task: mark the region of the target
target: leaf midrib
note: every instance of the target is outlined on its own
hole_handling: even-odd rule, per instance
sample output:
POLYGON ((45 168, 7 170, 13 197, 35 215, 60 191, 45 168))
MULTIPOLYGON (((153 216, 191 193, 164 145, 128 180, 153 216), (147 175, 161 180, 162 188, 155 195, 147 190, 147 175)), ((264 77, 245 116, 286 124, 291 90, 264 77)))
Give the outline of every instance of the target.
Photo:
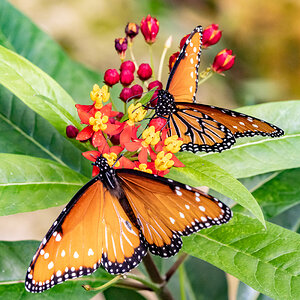
POLYGON ((64 163, 61 159, 56 156, 46 148, 39 143, 25 132, 20 128, 18 127, 2 114, 0 112, 0 118, 1 118, 8 124, 12 127, 22 135, 28 140, 34 144, 38 147, 44 152, 48 155, 54 160, 58 162, 60 164, 66 167, 68 167, 68 165, 64 163))
POLYGON ((65 182, 61 182, 45 181, 41 182, 37 181, 35 182, 26 182, 8 183, 2 183, 1 182, 0 187, 4 186, 16 186, 33 185, 65 185, 82 186, 83 184, 83 183, 65 182))

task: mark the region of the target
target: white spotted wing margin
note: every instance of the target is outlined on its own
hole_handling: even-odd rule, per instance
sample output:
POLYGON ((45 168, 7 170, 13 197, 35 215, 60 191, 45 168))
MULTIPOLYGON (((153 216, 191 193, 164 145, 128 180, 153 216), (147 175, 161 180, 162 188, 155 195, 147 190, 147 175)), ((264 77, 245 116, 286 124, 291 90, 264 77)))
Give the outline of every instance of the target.
POLYGON ((232 218, 232 213, 229 207, 217 199, 194 188, 184 184, 169 179, 139 171, 122 169, 116 171, 122 187, 139 225, 140 229, 149 245, 150 252, 165 258, 170 257, 178 253, 182 246, 182 241, 181 236, 187 236, 206 228, 216 225, 221 225, 228 222, 232 218))
POLYGON ((39 293, 49 289, 67 280, 72 279, 93 273, 102 265, 109 273, 116 274, 121 274, 127 272, 138 265, 147 252, 147 244, 144 239, 139 230, 132 222, 127 215, 120 204, 119 200, 111 193, 108 190, 97 176, 78 191, 53 224, 40 245, 27 271, 25 282, 25 287, 27 291, 34 293, 39 293))

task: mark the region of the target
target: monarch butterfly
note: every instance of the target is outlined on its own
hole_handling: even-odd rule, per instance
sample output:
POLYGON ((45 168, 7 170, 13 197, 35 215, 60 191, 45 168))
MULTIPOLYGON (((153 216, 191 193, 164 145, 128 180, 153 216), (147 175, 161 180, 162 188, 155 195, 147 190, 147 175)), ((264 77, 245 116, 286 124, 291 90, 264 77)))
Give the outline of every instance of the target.
POLYGON ((197 26, 192 32, 186 41, 170 73, 165 90, 159 90, 157 96, 157 104, 155 108, 155 116, 164 118, 168 120, 169 135, 177 134, 185 142, 180 149, 193 152, 203 151, 208 152, 220 152, 231 147, 236 142, 236 138, 258 135, 274 137, 278 137, 284 134, 284 131, 276 126, 254 117, 226 109, 218 107, 194 103, 198 85, 198 71, 200 62, 202 39, 202 26, 197 26))
POLYGON ((121 274, 129 271, 137 266, 141 262, 147 251, 165 258, 175 255, 180 249, 182 245, 181 236, 187 236, 202 229, 228 222, 232 216, 232 212, 225 204, 213 197, 187 185, 168 179, 139 171, 128 169, 121 169, 115 170, 108 165, 106 158, 99 156, 94 164, 100 169, 100 173, 79 190, 63 210, 51 227, 38 248, 27 271, 25 282, 26 290, 33 293, 42 292, 64 281, 93 273, 101 264, 110 274, 121 274))

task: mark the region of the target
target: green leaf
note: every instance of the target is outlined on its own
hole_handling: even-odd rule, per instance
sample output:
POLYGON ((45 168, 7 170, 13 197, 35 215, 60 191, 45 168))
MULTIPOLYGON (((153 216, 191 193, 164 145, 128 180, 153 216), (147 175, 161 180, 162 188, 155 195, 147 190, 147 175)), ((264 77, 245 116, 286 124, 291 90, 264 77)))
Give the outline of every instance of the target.
POLYGON ((44 72, 24 58, 13 52, 1 46, 0 47, 0 83, 2 84, 17 96, 21 100, 33 110, 47 120, 64 136, 66 126, 72 124, 78 128, 79 123, 72 122, 76 116, 75 102, 60 85, 44 72), (60 113, 61 110, 64 109, 72 115, 73 119, 69 119, 60 113), (47 101, 40 97, 41 95, 52 100, 60 109, 52 105, 47 101))
POLYGON ((14 7, 7 0, 0 0, 0 44, 21 55, 32 62, 59 82, 62 86, 77 102, 82 104, 87 103, 90 89, 91 90, 94 83, 102 83, 103 77, 100 73, 90 70, 69 58, 59 45, 54 41, 45 33, 36 26, 29 18, 25 16, 14 7))
POLYGON ((131 299, 129 300, 146 300, 146 298, 137 292, 133 290, 129 290, 113 287, 104 291, 103 293, 105 297, 105 299, 110 300, 131 299))
POLYGON ((300 168, 297 169, 285 170, 253 192, 253 196, 255 197, 262 208, 267 218, 270 218, 277 215, 286 210, 300 203, 300 185, 295 182, 296 179, 300 178, 300 168))
POLYGON ((285 131, 285 135, 278 138, 268 138, 258 137, 237 139, 239 140, 232 148, 221 153, 200 153, 199 155, 204 159, 214 163, 225 170, 233 176, 237 178, 241 178, 274 171, 300 167, 300 158, 299 154, 300 142, 300 101, 284 101, 282 102, 270 103, 241 108, 238 111, 263 119, 280 127, 285 131))
POLYGON ((0 152, 27 155, 51 159, 63 165, 68 166, 86 176, 91 176, 91 163, 83 157, 80 150, 58 133, 52 125, 29 108, 14 96, 6 89, 0 88, 0 132, 1 136, 0 143, 0 152))
POLYGON ((69 201, 76 191, 89 180, 83 176, 67 167, 62 166, 52 161, 44 159, 21 155, 7 154, 0 154, 0 191, 1 195, 0 210, 0 215, 6 215, 36 210, 61 205, 69 201))
POLYGON ((230 198, 249 210, 264 226, 265 224, 263 214, 255 199, 247 189, 237 180, 225 171, 216 165, 201 158, 196 155, 189 153, 179 153, 178 158, 185 164, 185 168, 172 168, 168 176, 173 179, 196 187, 199 186, 207 186, 230 198))
POLYGON ((227 283, 225 273, 219 269, 206 262, 191 256, 184 262, 185 279, 184 283, 189 299, 210 299, 227 300, 228 298, 227 293, 228 295, 227 283))
POLYGON ((281 226, 288 229, 292 230, 292 231, 300 233, 300 204, 298 204, 278 215, 268 220, 273 223, 281 226))
POLYGON ((39 242, 35 241, 24 241, 12 242, 0 241, 0 266, 1 264, 0 281, 2 282, 13 281, 24 280, 26 273, 26 271, 33 256, 35 252, 39 245, 39 242))
POLYGON ((298 299, 300 295, 300 236, 297 234, 276 225, 267 222, 267 229, 262 228, 258 221, 249 217, 236 213, 230 222, 219 227, 215 226, 209 229, 201 231, 189 237, 184 239, 183 251, 202 259, 218 267, 226 272, 231 274, 256 290, 268 296, 278 299, 298 299))

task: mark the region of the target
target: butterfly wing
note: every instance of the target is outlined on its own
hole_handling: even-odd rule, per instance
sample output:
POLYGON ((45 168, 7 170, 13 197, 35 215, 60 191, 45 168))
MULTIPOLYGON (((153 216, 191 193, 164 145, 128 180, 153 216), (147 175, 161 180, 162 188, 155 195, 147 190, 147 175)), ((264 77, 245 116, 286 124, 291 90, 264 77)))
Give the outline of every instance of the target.
POLYGON ((274 137, 280 136, 284 134, 283 130, 274 125, 259 119, 243 114, 226 109, 201 104, 187 103, 181 102, 176 105, 176 111, 170 116, 169 129, 170 127, 169 134, 176 134, 183 139, 184 143, 180 149, 193 152, 201 151, 212 152, 220 152, 231 147, 235 142, 235 138, 258 135, 274 137))
POLYGON ((198 71, 200 63, 201 50, 202 40, 202 26, 197 26, 192 32, 182 49, 171 71, 167 84, 166 89, 173 95, 175 102, 180 101, 191 102, 195 102, 195 96, 197 91, 198 83, 198 71))
POLYGON ((67 280, 91 274, 102 264, 107 271, 113 274, 118 273, 123 273, 135 267, 146 253, 146 247, 139 231, 133 224, 128 217, 119 202, 103 185, 100 180, 95 177, 77 193, 55 221, 43 240, 34 256, 26 275, 25 284, 27 291, 32 292, 41 292, 67 280))
POLYGON ((136 217, 141 230, 146 240, 149 244, 149 250, 154 254, 165 258, 175 255, 180 249, 182 245, 181 235, 187 236, 204 228, 208 228, 214 225, 219 225, 228 222, 232 215, 231 210, 224 204, 215 198, 189 186, 175 181, 154 175, 132 170, 127 170, 123 169, 117 171, 120 183, 136 217))

